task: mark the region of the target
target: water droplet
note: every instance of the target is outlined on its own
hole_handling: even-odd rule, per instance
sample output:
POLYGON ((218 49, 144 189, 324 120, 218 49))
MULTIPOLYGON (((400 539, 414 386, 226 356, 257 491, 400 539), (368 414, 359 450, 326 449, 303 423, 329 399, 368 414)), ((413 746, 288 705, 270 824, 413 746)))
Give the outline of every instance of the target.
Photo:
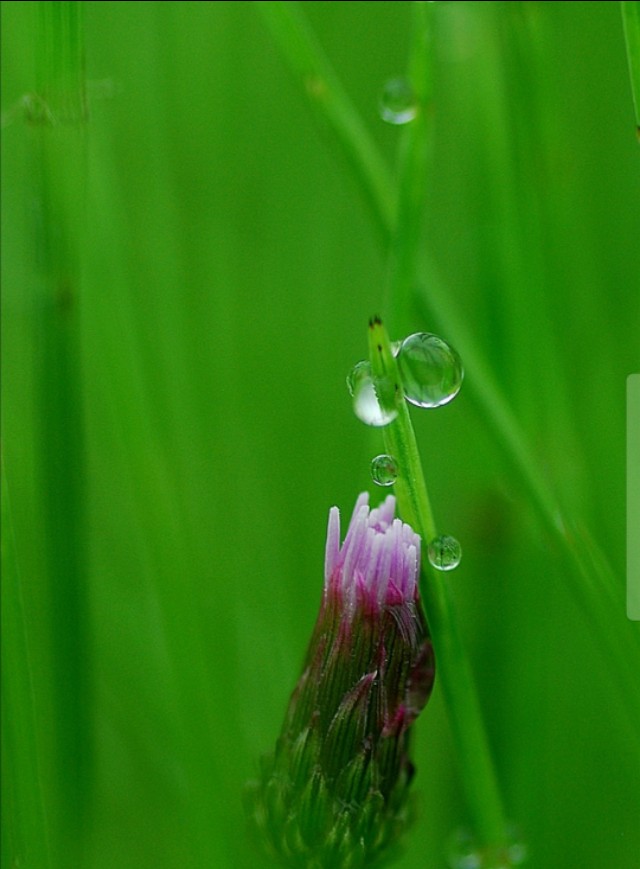
POLYGON ((369 361, 360 361, 352 370, 347 379, 347 384, 349 391, 353 398, 353 406, 355 414, 361 421, 370 426, 381 427, 391 422, 397 415, 397 409, 387 410, 379 404, 371 374, 371 369, 369 361))
POLYGON ((416 333, 405 338, 397 354, 398 364, 402 380, 405 397, 409 402, 417 406, 429 408, 441 406, 451 401, 458 393, 462 384, 463 374, 462 362, 456 350, 439 336, 429 333, 416 333))
POLYGON ((382 454, 375 457, 371 463, 371 473, 373 480, 377 485, 386 487, 393 485, 397 478, 398 472, 396 461, 392 456, 386 454, 382 454))
POLYGON ((417 104, 413 90, 409 82, 403 78, 394 78, 387 81, 384 86, 380 97, 379 108, 380 114, 383 120, 394 125, 403 125, 414 119, 417 114, 417 104))
POLYGON ((516 824, 510 824, 507 829, 508 840, 507 849, 508 865, 513 867, 522 865, 527 860, 528 854, 528 849, 521 830, 516 824))
POLYGON ((434 568, 443 571, 449 571, 457 567, 461 561, 462 552, 460 544, 454 537, 446 535, 440 535, 430 542, 428 548, 428 557, 431 564, 434 568))
POLYGON ((482 855, 477 846, 470 831, 463 829, 459 829, 453 836, 450 843, 448 855, 448 862, 450 869, 482 869, 484 862, 482 855))
POLYGON ((527 847, 522 841, 519 829, 510 824, 507 829, 507 842, 505 846, 493 849, 481 849, 470 830, 466 828, 461 828, 456 831, 449 841, 447 856, 448 866, 452 869, 483 869, 487 867, 494 869, 509 869, 523 864, 527 858, 527 847))

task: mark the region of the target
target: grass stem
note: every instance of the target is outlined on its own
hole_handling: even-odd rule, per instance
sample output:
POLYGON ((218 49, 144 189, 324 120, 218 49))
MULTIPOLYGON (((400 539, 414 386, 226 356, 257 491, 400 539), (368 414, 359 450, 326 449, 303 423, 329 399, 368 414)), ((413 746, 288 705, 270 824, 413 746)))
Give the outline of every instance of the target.
POLYGON ((460 770, 461 780, 478 845, 486 859, 485 866, 504 865, 506 850, 506 826, 501 796, 482 720, 482 715, 468 658, 458 626, 458 620, 449 585, 443 574, 433 569, 427 557, 427 545, 436 535, 437 531, 408 408, 404 399, 396 363, 386 330, 379 321, 372 321, 369 332, 369 351, 374 381, 382 403, 387 392, 387 408, 391 403, 399 415, 382 430, 386 451, 396 459, 398 472, 395 488, 400 513, 422 537, 421 592, 434 644, 436 659, 460 770))

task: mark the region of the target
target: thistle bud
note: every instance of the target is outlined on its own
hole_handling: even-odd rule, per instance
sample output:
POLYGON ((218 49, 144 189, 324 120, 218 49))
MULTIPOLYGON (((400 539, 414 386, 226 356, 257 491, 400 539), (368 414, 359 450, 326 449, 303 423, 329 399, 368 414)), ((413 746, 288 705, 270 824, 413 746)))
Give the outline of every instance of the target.
POLYGON ((390 495, 381 506, 370 511, 366 492, 359 496, 344 542, 340 547, 340 519, 337 507, 330 510, 326 549, 325 578, 321 607, 299 680, 292 694, 275 752, 263 759, 261 778, 246 791, 249 814, 270 854, 284 866, 305 869, 342 869, 374 865, 387 855, 409 820, 408 793, 414 769, 409 757, 410 727, 428 700, 434 680, 434 657, 417 590, 420 539, 410 526, 394 518, 395 499, 390 495))

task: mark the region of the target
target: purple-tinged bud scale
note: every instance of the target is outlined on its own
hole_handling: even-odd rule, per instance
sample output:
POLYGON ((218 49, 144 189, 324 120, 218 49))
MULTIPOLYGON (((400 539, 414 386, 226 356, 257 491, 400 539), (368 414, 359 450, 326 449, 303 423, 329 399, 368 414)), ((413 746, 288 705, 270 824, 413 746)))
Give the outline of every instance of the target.
POLYGON ((251 819, 268 851, 283 865, 303 869, 338 869, 376 865, 390 852, 409 819, 408 789, 415 770, 409 758, 410 727, 430 696, 435 674, 433 651, 419 598, 417 581, 420 558, 420 539, 410 526, 394 518, 395 500, 391 495, 378 507, 370 510, 366 492, 358 498, 344 542, 340 547, 340 520, 338 508, 330 509, 322 602, 301 675, 290 700, 282 731, 273 754, 263 760, 261 779, 247 790, 247 803, 251 819))

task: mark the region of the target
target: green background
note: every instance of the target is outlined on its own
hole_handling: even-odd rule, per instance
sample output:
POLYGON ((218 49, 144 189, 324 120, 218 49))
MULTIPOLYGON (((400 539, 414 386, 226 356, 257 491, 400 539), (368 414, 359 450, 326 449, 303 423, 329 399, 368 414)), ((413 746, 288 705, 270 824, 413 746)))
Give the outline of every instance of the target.
MULTIPOLYGON (((387 257, 365 202, 335 139, 310 113, 304 91, 289 73, 255 2, 87 2, 83 27, 90 110, 80 143, 65 119, 43 124, 33 108, 38 76, 41 3, 2 3, 3 458, 8 507, 4 517, 3 642, 4 812, 3 867, 63 867, 267 867, 245 833, 241 789, 276 738, 320 601, 327 509, 337 503, 346 521, 358 492, 371 487, 368 462, 382 447, 380 434, 354 418, 344 380, 351 366, 366 355, 367 318, 386 311, 387 257)), ((640 162, 619 4, 608 2, 442 2, 435 6, 434 142, 423 245, 437 265, 449 298, 524 433, 535 469, 572 523, 566 539, 599 569, 578 529, 585 529, 613 566, 606 604, 572 568, 543 524, 475 392, 473 368, 451 406, 412 413, 438 524, 462 542, 463 562, 450 576, 509 818, 521 826, 535 869, 633 869, 639 852, 639 702, 608 651, 614 642, 637 670, 639 627, 625 615, 625 378, 640 367, 640 162)), ((411 9, 406 2, 304 2, 303 9, 385 158, 393 165, 401 131, 379 120, 377 104, 382 84, 406 69, 411 9)), ((439 685, 415 729, 420 814, 398 866, 437 869, 446 865, 447 841, 468 817, 439 685)), ((413 315, 411 330, 442 331, 429 305, 413 315)))

